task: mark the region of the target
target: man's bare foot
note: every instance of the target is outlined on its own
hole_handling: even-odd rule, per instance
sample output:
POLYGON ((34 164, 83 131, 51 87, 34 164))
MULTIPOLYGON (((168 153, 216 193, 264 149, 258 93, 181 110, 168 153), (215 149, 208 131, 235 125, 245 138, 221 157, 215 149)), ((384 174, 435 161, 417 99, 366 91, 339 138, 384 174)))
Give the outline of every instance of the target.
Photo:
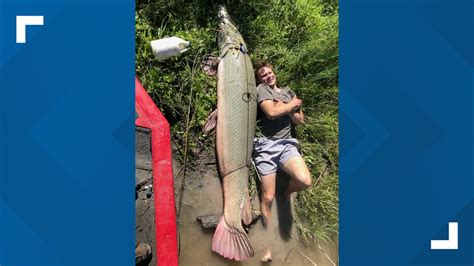
POLYGON ((272 261, 271 253, 270 249, 267 249, 266 253, 265 254, 261 259, 261 262, 266 263, 268 263, 272 261))

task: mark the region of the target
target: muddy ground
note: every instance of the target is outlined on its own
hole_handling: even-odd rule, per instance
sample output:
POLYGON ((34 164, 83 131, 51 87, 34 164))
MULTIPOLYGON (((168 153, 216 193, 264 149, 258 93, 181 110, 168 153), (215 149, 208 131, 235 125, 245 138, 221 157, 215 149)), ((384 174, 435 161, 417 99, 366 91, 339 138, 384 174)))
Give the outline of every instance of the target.
MULTIPOLYGON (((298 218, 290 205, 278 195, 273 205, 271 222, 268 229, 264 229, 259 219, 249 230, 249 237, 255 251, 255 257, 248 261, 242 262, 228 261, 210 250, 214 229, 205 229, 197 222, 196 218, 210 215, 222 214, 223 206, 221 183, 218 174, 214 151, 212 147, 196 154, 196 159, 189 163, 186 171, 178 161, 173 160, 173 172, 175 176, 175 182, 176 208, 178 216, 179 240, 179 265, 261 265, 260 258, 269 244, 272 248, 273 260, 270 265, 310 265, 327 266, 338 265, 338 243, 329 244, 320 242, 319 245, 305 246, 300 240, 298 231, 293 221, 298 218)), ((136 203, 136 242, 148 242, 155 252, 153 196, 148 186, 152 181, 151 166, 147 161, 151 158, 146 153, 149 148, 148 140, 145 134, 138 131, 137 135, 142 135, 136 140, 137 148, 137 161, 136 180, 139 184, 136 203)), ((259 210, 258 194, 252 200, 253 209, 259 210)), ((145 265, 156 265, 155 256, 145 265)), ((177 158, 177 150, 172 153, 177 158)))
MULTIPOLYGON (((135 177, 136 183, 136 190, 135 208, 136 212, 135 221, 136 243, 148 243, 154 251, 156 246, 154 224, 154 198, 152 188, 153 181, 152 170, 153 170, 151 156, 151 151, 150 130, 142 128, 136 127, 135 133, 136 155, 136 173, 135 177)), ((156 265, 156 256, 152 256, 150 259, 140 265, 156 265)))
MULTIPOLYGON (((176 206, 179 214, 180 252, 179 260, 181 265, 260 265, 260 258, 263 254, 267 245, 271 245, 273 256, 273 265, 338 265, 337 245, 319 244, 326 254, 317 246, 309 247, 302 244, 296 227, 293 223, 293 218, 297 219, 296 214, 283 198, 278 196, 273 205, 272 216, 272 222, 266 230, 259 219, 249 230, 249 237, 255 251, 255 257, 248 261, 240 263, 227 260, 211 251, 211 245, 214 229, 203 229, 195 218, 209 215, 222 214, 223 206, 221 183, 218 175, 215 154, 212 148, 199 153, 198 157, 193 163, 193 167, 187 170, 185 179, 183 184, 183 174, 182 166, 175 161, 174 166, 176 194, 178 200, 181 187, 184 183, 181 206, 176 206)), ((253 210, 259 210, 258 194, 252 200, 252 206, 253 210)))

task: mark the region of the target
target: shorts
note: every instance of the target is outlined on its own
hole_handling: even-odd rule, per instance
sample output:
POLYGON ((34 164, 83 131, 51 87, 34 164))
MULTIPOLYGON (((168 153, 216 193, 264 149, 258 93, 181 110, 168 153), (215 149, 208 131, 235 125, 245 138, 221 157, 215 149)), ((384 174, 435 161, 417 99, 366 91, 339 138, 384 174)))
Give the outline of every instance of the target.
POLYGON ((272 174, 277 172, 278 167, 280 167, 285 163, 291 158, 296 157, 302 157, 298 150, 298 141, 294 138, 272 140, 264 137, 262 138, 255 138, 254 141, 253 160, 255 164, 257 170, 259 174, 263 176, 272 174))

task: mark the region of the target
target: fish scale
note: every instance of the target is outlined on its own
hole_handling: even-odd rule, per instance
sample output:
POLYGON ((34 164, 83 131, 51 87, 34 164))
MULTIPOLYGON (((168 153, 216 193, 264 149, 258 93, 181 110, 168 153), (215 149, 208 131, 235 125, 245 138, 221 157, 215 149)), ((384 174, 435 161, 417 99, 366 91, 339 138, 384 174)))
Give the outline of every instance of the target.
POLYGON ((229 52, 220 62, 218 72, 218 106, 217 110, 218 114, 217 127, 217 149, 220 173, 223 177, 228 173, 249 165, 253 144, 253 136, 255 132, 256 104, 254 100, 246 101, 248 93, 256 94, 251 88, 255 88, 255 83, 249 85, 247 71, 245 63, 245 56, 239 51, 234 50, 229 52))

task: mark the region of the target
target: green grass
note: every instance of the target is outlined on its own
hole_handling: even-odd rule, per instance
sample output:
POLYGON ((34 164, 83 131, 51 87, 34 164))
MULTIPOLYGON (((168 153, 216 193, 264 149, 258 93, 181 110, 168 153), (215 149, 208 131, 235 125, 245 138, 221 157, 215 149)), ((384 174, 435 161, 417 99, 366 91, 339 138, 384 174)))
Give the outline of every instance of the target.
MULTIPOLYGON (((338 231, 338 64, 338 2, 334 0, 265 0, 263 1, 225 1, 229 12, 239 28, 248 46, 252 61, 267 59, 274 65, 279 85, 289 85, 303 101, 303 107, 306 117, 306 124, 297 128, 297 137, 300 141, 304 157, 312 173, 315 185, 297 196, 297 211, 303 222, 298 225, 304 237, 309 240, 320 239, 330 240, 338 231)), ((198 65, 206 55, 218 55, 216 38, 217 22, 217 3, 209 1, 166 1, 136 0, 136 67, 137 75, 171 124, 173 140, 181 153, 181 160, 193 158, 195 152, 209 144, 213 139, 202 134, 202 127, 207 116, 216 106, 216 78, 205 75, 198 65), (149 44, 151 40, 173 35, 191 41, 192 47, 184 54, 161 63, 154 60, 149 44)))

